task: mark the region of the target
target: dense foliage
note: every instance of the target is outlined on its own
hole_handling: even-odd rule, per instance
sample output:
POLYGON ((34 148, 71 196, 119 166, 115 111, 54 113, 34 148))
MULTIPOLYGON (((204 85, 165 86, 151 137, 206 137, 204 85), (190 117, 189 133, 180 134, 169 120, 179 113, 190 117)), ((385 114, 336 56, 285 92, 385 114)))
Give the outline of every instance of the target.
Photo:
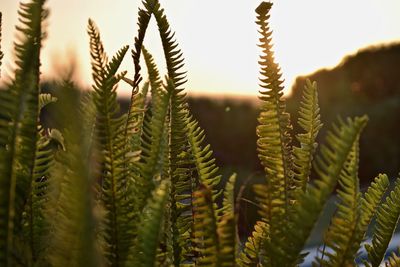
MULTIPOLYGON (((186 79, 182 54, 158 0, 145 0, 138 14, 138 32, 132 52, 135 74, 132 80, 118 70, 129 46, 124 46, 112 57, 107 56, 96 25, 91 19, 88 23, 94 89, 88 94, 77 97, 72 81, 64 81, 58 98, 40 92, 40 54, 47 12, 44 0, 33 0, 20 6, 20 22, 15 48, 15 73, 6 90, 0 92, 0 249, 0 266, 297 266, 305 258, 304 246, 324 206, 336 187, 339 200, 335 214, 324 238, 326 248, 314 261, 323 266, 353 266, 370 223, 375 218, 372 241, 365 245, 368 257, 364 264, 377 267, 382 261, 400 214, 400 179, 385 199, 390 182, 386 175, 378 175, 366 192, 360 192, 358 179, 359 137, 368 120, 365 116, 338 120, 327 134, 325 143, 318 148, 316 140, 321 124, 316 83, 307 82, 299 110, 298 122, 303 131, 295 135, 300 146, 292 146, 290 116, 286 111, 280 70, 274 59, 268 22, 271 3, 262 2, 256 10, 262 51, 260 58, 260 97, 262 110, 259 116, 257 149, 260 161, 265 171, 265 182, 254 187, 261 218, 255 225, 253 232, 244 243, 238 236, 237 202, 235 198, 236 175, 232 174, 221 190, 221 177, 210 146, 204 143, 205 134, 189 111, 184 86, 186 79), (147 26, 153 17, 157 24, 166 60, 167 76, 162 79, 151 55, 143 46, 147 26), (57 115, 59 130, 43 128, 39 113, 48 104, 62 106, 57 115), (122 80, 132 85, 132 98, 127 114, 120 114, 116 90, 122 80), (141 74, 141 54, 148 71, 148 78, 144 80, 141 74), (316 172, 317 178, 310 183, 311 172, 316 172)), ((399 261, 399 255, 392 254, 386 264, 394 267, 399 261)))

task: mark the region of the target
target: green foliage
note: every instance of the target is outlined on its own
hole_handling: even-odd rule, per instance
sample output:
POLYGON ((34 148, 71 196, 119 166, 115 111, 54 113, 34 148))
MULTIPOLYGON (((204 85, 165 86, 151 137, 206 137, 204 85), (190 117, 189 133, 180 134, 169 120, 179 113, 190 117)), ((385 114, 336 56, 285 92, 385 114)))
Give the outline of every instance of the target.
MULTIPOLYGON (((99 31, 91 19, 88 23, 94 89, 89 93, 78 93, 71 81, 62 82, 58 100, 50 94, 41 94, 39 88, 39 58, 43 31, 41 27, 47 14, 43 1, 34 0, 21 5, 19 35, 16 45, 16 67, 14 79, 0 95, 0 266, 7 266, 296 266, 304 259, 305 244, 326 203, 337 187, 337 209, 324 236, 326 250, 316 261, 323 266, 354 266, 371 221, 376 220, 371 244, 365 245, 368 256, 367 266, 379 266, 395 229, 400 213, 400 178, 386 200, 382 199, 389 185, 389 178, 381 173, 364 193, 360 192, 358 173, 360 135, 368 120, 366 116, 338 120, 327 134, 324 142, 318 149, 316 139, 321 127, 316 83, 307 81, 300 106, 298 123, 302 131, 294 135, 286 109, 280 69, 273 56, 271 32, 268 22, 272 4, 264 2, 256 9, 262 52, 260 59, 261 112, 257 129, 259 158, 265 170, 264 183, 253 186, 260 217, 251 234, 242 245, 238 230, 238 215, 235 193, 236 175, 232 175, 222 187, 223 180, 204 132, 190 112, 183 87, 186 80, 182 55, 163 9, 158 0, 144 0, 138 15, 138 31, 132 52, 135 73, 132 80, 118 70, 129 46, 124 46, 109 60, 101 40, 99 31), (152 56, 143 45, 148 25, 153 16, 157 24, 167 66, 165 79, 162 79, 152 56), (39 124, 40 109, 55 101, 62 107, 58 114, 60 129, 47 129, 39 124), (133 87, 128 114, 120 114, 116 89, 122 79, 133 87), (141 54, 149 76, 141 86, 141 54)), ((386 263, 387 267, 399 264, 399 256, 393 253, 386 263)))

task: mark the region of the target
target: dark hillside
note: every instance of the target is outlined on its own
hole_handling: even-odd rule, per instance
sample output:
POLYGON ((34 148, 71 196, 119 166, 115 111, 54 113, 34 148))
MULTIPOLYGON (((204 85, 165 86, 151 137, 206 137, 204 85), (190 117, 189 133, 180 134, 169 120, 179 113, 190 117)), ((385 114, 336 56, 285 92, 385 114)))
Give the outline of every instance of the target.
POLYGON ((361 143, 360 176, 364 181, 370 179, 379 172, 386 172, 392 177, 396 176, 400 169, 400 44, 389 45, 366 48, 353 55, 345 57, 338 66, 330 70, 320 70, 306 77, 297 78, 292 95, 288 100, 289 110, 296 110, 301 97, 301 92, 307 78, 318 83, 322 119, 327 127, 339 114, 343 117, 364 114, 368 114, 370 121, 362 137, 361 143))

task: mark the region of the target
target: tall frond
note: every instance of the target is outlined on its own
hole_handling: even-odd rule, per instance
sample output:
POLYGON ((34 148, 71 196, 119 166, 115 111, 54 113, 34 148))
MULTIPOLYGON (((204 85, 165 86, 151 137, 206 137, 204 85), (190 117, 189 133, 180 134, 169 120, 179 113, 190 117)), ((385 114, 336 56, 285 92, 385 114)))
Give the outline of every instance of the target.
POLYGON ((237 264, 242 267, 259 266, 263 266, 266 261, 265 249, 263 249, 265 240, 269 241, 268 239, 269 225, 262 221, 257 221, 255 225, 254 224, 254 229, 252 233, 248 238, 244 245, 244 247, 239 256, 237 260, 237 264))
POLYGON ((216 212, 214 208, 214 203, 211 192, 205 185, 200 184, 200 188, 194 192, 194 241, 196 245, 195 248, 199 255, 196 261, 196 266, 220 266, 221 260, 219 252, 220 252, 220 245, 218 231, 216 212))
MULTIPOLYGON (((63 110, 62 118, 66 118, 72 115, 73 120, 69 120, 63 119, 66 151, 61 151, 56 158, 56 162, 51 172, 51 179, 49 196, 46 213, 47 218, 50 223, 50 236, 48 236, 49 247, 46 251, 46 257, 52 266, 102 266, 102 260, 99 252, 100 249, 96 231, 99 219, 95 214, 99 214, 98 207, 94 201, 94 191, 95 176, 91 167, 90 156, 92 148, 90 133, 83 124, 83 115, 71 104, 74 99, 69 99, 70 95, 63 95, 63 99, 65 107, 70 107, 63 110)), ((72 90, 73 85, 68 82, 64 85, 66 89, 72 90)))
POLYGON ((215 163, 215 160, 212 156, 213 152, 210 145, 203 146, 205 135, 204 130, 199 127, 197 121, 190 117, 187 123, 188 131, 188 138, 194 160, 195 161, 196 169, 199 179, 199 183, 203 184, 212 191, 213 202, 220 193, 216 188, 219 184, 222 176, 218 174, 218 168, 215 163))
POLYGON ((324 237, 325 245, 332 250, 327 249, 323 255, 328 257, 318 261, 324 266, 335 266, 339 267, 344 266, 353 266, 354 264, 355 255, 360 245, 354 242, 354 237, 360 214, 360 199, 358 171, 359 159, 359 149, 358 140, 354 144, 352 149, 341 172, 339 179, 339 187, 337 194, 339 197, 339 201, 335 215, 331 220, 330 226, 324 237))
POLYGON ((45 217, 45 211, 48 199, 49 183, 51 169, 54 164, 54 157, 58 147, 64 148, 63 138, 60 132, 54 129, 46 132, 42 127, 38 127, 39 137, 37 141, 31 189, 29 198, 25 208, 23 226, 26 228, 25 233, 26 236, 24 241, 29 244, 31 254, 32 262, 36 263, 43 259, 44 252, 48 245, 45 238, 49 229, 48 222, 45 217))
POLYGON ((126 266, 141 266, 145 267, 150 266, 155 266, 158 246, 161 239, 163 224, 164 213, 166 212, 168 200, 170 184, 168 180, 163 180, 157 188, 152 193, 152 197, 148 199, 148 203, 144 209, 141 217, 135 246, 126 266))
POLYGON ((20 26, 16 27, 18 33, 15 45, 15 76, 8 89, 0 95, 0 104, 2 108, 0 112, 0 211, 2 219, 0 223, 0 265, 12 266, 13 233, 19 231, 23 209, 28 196, 32 178, 37 136, 38 108, 39 82, 40 50, 44 34, 42 30, 42 22, 49 13, 43 8, 45 0, 33 0, 29 2, 20 4, 19 17, 20 26))
MULTIPOLYGON (((258 151, 258 155, 265 171, 267 188, 269 192, 266 201, 268 211, 265 218, 266 222, 270 224, 270 236, 272 244, 276 243, 278 239, 284 237, 282 223, 287 217, 285 216, 288 212, 291 198, 290 193, 292 185, 292 179, 293 175, 292 168, 291 148, 290 144, 291 140, 289 132, 291 130, 289 114, 285 110, 285 103, 283 97, 283 81, 281 77, 280 69, 274 58, 271 41, 271 33, 268 22, 269 18, 269 13, 272 3, 266 2, 262 2, 256 10, 257 16, 256 22, 259 27, 260 39, 260 46, 262 50, 262 54, 259 61, 260 69, 260 86, 261 112, 258 119, 257 134, 258 138, 257 143, 258 151)), ((274 253, 270 251, 271 258, 274 253)), ((276 263, 271 262, 272 266, 276 263)))
POLYGON ((109 63, 108 61, 97 28, 91 20, 89 20, 88 31, 90 38, 94 89, 93 98, 96 108, 96 119, 95 126, 96 142, 101 154, 100 165, 102 166, 101 175, 102 185, 101 196, 106 212, 102 234, 107 245, 106 254, 107 258, 112 266, 120 266, 126 259, 132 244, 134 227, 132 220, 133 213, 130 209, 133 204, 133 196, 127 192, 127 171, 125 167, 127 164, 127 150, 125 136, 125 118, 118 115, 119 107, 117 100, 116 88, 119 81, 126 73, 117 74, 118 69, 128 49, 127 45, 119 50, 109 63))
POLYGON ((297 134, 296 137, 300 144, 300 147, 293 147, 294 159, 294 183, 297 190, 305 190, 310 176, 313 157, 317 147, 316 138, 320 129, 321 129, 322 125, 320 118, 318 99, 317 86, 316 82, 311 83, 311 81, 307 79, 303 93, 302 100, 300 104, 298 123, 305 133, 297 134))
POLYGON ((368 119, 365 115, 364 117, 349 118, 345 121, 339 120, 338 126, 334 125, 332 131, 328 132, 326 139, 326 144, 322 146, 314 164, 314 168, 318 176, 314 183, 309 185, 305 192, 303 192, 299 199, 299 205, 295 205, 295 211, 290 219, 294 227, 290 227, 287 236, 291 237, 286 244, 281 244, 285 252, 286 265, 293 265, 301 258, 300 254, 308 237, 326 202, 334 189, 339 177, 342 173, 348 158, 353 148, 359 137, 361 131, 366 124, 368 119))
POLYGON ((376 224, 374 228, 372 241, 371 244, 366 244, 365 247, 368 253, 368 258, 371 264, 371 266, 376 267, 380 266, 385 254, 386 250, 398 223, 400 214, 400 178, 398 178, 395 184, 395 188, 391 191, 389 195, 386 199, 378 208, 376 215, 376 224))
POLYGON ((225 186, 222 210, 222 214, 219 219, 218 224, 218 233, 220 245, 221 250, 219 256, 221 260, 221 266, 226 266, 224 267, 233 266, 231 267, 237 266, 235 262, 237 257, 238 245, 239 237, 238 239, 237 224, 237 217, 235 213, 235 196, 235 191, 236 174, 230 175, 230 177, 225 186))

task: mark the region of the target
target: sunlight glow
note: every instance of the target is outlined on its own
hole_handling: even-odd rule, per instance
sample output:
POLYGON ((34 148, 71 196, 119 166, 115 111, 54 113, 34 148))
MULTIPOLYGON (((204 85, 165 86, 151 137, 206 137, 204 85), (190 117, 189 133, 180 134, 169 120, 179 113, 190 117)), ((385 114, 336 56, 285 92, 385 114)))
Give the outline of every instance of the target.
MULTIPOLYGON (((323 1, 313 0, 295 1, 283 0, 275 2, 271 15, 276 60, 281 66, 287 93, 296 76, 310 73, 320 68, 332 67, 339 63, 343 56, 355 52, 361 47, 379 43, 400 40, 400 0, 353 0, 323 1)), ((258 38, 254 9, 259 4, 260 0, 202 0, 163 0, 162 2, 185 57, 188 80, 186 88, 195 94, 256 94, 258 90, 258 68, 257 63, 259 51, 256 45, 258 38)), ((123 0, 108 1, 104 0, 80 0, 58 1, 50 0, 47 5, 51 10, 48 29, 48 38, 45 43, 42 72, 46 78, 65 74, 65 66, 75 66, 75 78, 82 86, 89 87, 91 82, 88 38, 86 32, 87 21, 89 17, 95 21, 100 29, 105 48, 110 55, 126 44, 132 45, 137 28, 136 23, 137 8, 141 1, 123 0)), ((1 0, 0 9, 3 13, 3 50, 6 54, 3 72, 10 73, 12 68, 11 60, 14 26, 17 21, 17 0, 1 0)), ((144 43, 158 60, 162 68, 162 49, 154 24, 144 43)), ((126 56, 122 67, 132 76, 133 65, 130 56, 126 56)), ((127 85, 121 85, 121 91, 127 95, 130 91, 127 85)))

